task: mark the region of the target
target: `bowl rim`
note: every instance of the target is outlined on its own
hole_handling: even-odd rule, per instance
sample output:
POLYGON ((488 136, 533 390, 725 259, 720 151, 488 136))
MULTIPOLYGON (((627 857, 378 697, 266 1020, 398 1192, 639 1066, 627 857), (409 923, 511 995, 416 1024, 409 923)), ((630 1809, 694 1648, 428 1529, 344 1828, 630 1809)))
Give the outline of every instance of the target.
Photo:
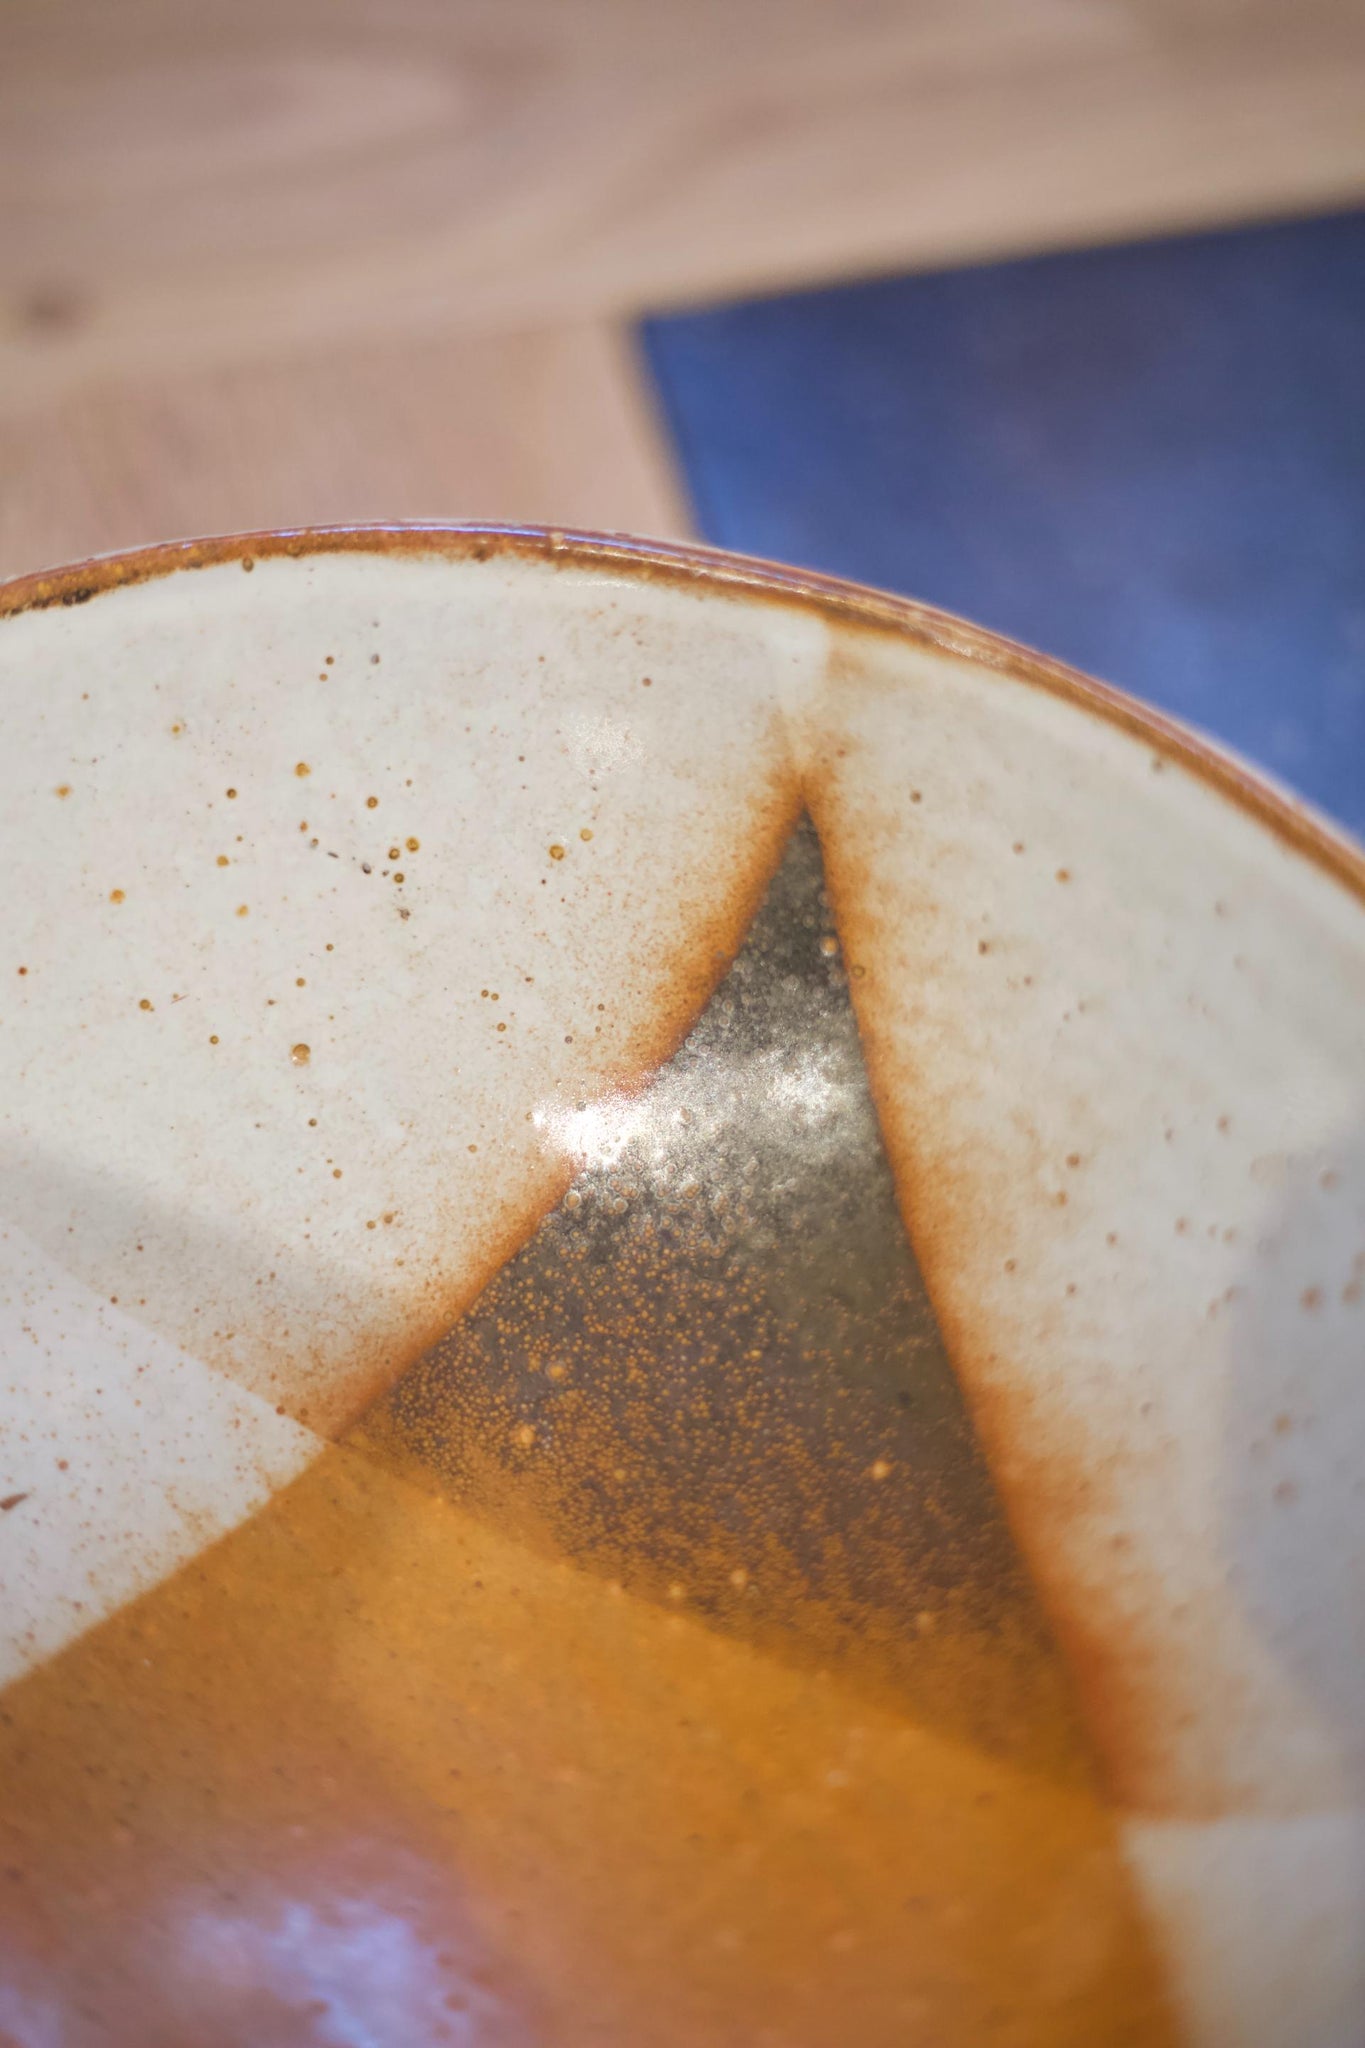
POLYGON ((1365 908, 1365 846, 1296 795, 1206 735, 1120 689, 1011 639, 920 601, 822 573, 697 544, 539 525, 431 520, 362 522, 271 529, 150 544, 0 581, 0 620, 54 607, 80 606, 101 594, 187 570, 238 562, 250 569, 261 559, 349 553, 480 561, 508 557, 694 589, 707 589, 822 614, 848 628, 906 639, 1065 699, 1149 744, 1158 758, 1184 767, 1346 888, 1365 908))

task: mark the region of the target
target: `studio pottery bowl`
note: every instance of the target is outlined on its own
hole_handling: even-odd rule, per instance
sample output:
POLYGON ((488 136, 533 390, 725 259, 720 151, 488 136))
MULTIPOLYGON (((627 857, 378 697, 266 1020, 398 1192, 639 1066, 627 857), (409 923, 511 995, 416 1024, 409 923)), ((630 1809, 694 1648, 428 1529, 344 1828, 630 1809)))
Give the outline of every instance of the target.
POLYGON ((549 2048, 1094 2048, 1094 2044, 1354 2048, 1365 2035, 1365 897, 1361 854, 1201 740, 1053 663, 915 605, 725 557, 536 532, 380 529, 262 536, 115 557, 0 589, 0 1074, 0 2040, 27 2048, 544 2044, 549 2048))

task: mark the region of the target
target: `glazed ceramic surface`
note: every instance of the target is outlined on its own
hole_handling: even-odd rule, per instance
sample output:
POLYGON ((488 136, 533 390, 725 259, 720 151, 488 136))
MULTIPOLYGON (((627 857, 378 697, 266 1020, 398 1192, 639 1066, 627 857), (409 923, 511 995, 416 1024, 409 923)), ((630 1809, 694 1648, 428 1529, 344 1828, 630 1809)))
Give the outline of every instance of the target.
POLYGON ((0 589, 0 834, 7 876, 0 955, 0 2038, 31 2047, 169 2043, 1168 2043, 1353 2048, 1365 2003, 1365 863, 1312 818, 1188 735, 1049 662, 915 606, 722 558, 552 535, 411 529, 248 538, 114 559, 0 589))

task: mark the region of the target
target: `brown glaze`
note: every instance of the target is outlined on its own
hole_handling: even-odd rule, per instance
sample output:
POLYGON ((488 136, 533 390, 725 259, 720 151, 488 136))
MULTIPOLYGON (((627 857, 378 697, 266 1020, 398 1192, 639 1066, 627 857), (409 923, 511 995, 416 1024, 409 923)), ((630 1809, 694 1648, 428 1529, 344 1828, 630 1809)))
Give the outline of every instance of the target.
POLYGON ((340 2023, 368 2010, 386 2042, 713 2044, 789 2043, 818 2048, 896 2048, 910 2040, 1014 2048, 1166 2043, 1172 2038, 1105 1812, 1090 1791, 1039 1777, 824 1679, 788 1667, 521 1546, 342 1447, 206 1556, 7 1694, 0 1710, 1 1975, 16 1995, 60 2011, 69 2048, 237 2048, 246 2039, 292 2048, 358 2038, 340 2023), (374 2011, 377 1952, 387 2004, 374 2011))
POLYGON ((843 1682, 949 1733, 1068 1783, 1088 1783, 1088 1763, 1063 1677, 1005 1525, 903 1230, 877 1130, 812 828, 799 828, 735 963, 686 1041, 645 1092, 587 1116, 600 1147, 558 1207, 451 1330, 351 1431, 346 1441, 528 1543, 806 1669, 837 1669, 843 1682))
POLYGON ((407 2042, 709 2044, 836 2048, 918 2040, 997 2048, 1171 2041, 1165 2001, 1064 1679, 1005 1530, 919 1285, 880 1155, 814 834, 803 828, 707 1011, 646 1094, 620 1098, 640 1136, 605 1151, 439 1349, 250 1523, 7 1693, 0 1707, 0 1978, 60 2017, 71 2048, 234 2048, 243 2040, 329 2048, 371 2007, 377 1955, 389 1957, 380 2039, 407 2042), (814 1082, 762 1113, 799 1036, 814 1082))

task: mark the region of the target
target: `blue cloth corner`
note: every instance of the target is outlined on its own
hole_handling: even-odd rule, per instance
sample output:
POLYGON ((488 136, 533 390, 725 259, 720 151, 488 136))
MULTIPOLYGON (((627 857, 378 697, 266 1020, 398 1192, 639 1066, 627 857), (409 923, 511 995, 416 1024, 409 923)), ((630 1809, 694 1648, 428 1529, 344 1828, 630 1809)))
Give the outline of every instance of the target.
POLYGON ((1031 643, 1129 689, 1228 742, 1365 837, 1365 212, 876 281, 694 311, 647 321, 644 342, 704 535, 715 543, 905 591, 1031 643))

